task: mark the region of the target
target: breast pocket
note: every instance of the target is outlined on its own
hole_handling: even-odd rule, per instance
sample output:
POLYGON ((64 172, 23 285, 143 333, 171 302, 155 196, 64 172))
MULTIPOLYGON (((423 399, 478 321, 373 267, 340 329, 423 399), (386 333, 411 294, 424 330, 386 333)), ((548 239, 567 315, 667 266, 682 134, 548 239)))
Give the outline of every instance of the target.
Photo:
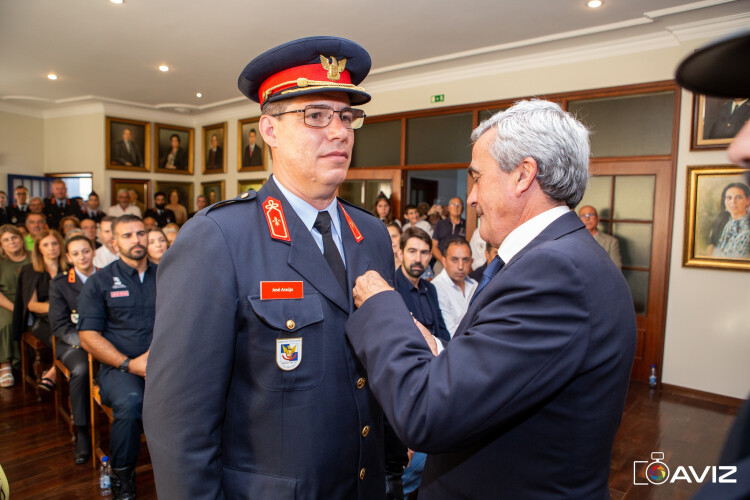
POLYGON ((317 387, 323 378, 325 351, 325 340, 323 328, 324 318, 320 296, 314 292, 306 292, 303 299, 260 300, 259 296, 248 297, 249 304, 255 317, 255 322, 250 318, 248 343, 249 349, 250 369, 258 383, 268 390, 285 391, 305 390, 317 387))

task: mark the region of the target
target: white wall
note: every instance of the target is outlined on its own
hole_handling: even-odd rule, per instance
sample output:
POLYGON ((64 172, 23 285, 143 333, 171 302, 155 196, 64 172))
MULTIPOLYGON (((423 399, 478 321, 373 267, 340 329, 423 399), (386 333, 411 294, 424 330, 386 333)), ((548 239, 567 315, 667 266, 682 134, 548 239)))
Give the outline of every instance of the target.
POLYGON ((7 190, 7 174, 30 175, 43 175, 44 167, 44 119, 14 112, 0 110, 0 176, 0 190, 7 190))

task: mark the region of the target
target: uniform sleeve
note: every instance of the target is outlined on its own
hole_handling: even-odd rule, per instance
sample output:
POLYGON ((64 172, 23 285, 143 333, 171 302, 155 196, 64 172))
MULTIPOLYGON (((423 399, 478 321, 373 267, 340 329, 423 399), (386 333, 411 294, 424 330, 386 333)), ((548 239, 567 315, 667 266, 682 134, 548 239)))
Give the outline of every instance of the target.
POLYGON ((63 292, 66 285, 63 279, 54 280, 50 285, 49 298, 49 319, 53 335, 65 343, 72 346, 80 346, 80 340, 76 326, 70 319, 71 312, 63 292))
POLYGON ((78 299, 79 317, 78 330, 90 330, 100 332, 104 331, 106 320, 106 306, 100 291, 100 287, 97 279, 92 278, 88 279, 81 292, 78 299))
POLYGON ((517 265, 503 273, 502 279, 491 282, 484 291, 490 298, 467 330, 453 339, 439 356, 433 358, 397 292, 382 292, 371 298, 351 316, 346 325, 347 335, 368 373, 368 380, 390 423, 409 447, 430 453, 446 452, 477 442, 505 424, 509 425, 521 415, 536 408, 573 378, 585 355, 588 341, 588 322, 587 299, 581 276, 567 257, 553 252, 529 253, 524 258, 533 259, 532 265, 517 265))
POLYGON ((225 401, 233 364, 238 297, 233 259, 223 233, 211 217, 197 215, 182 228, 174 245, 169 248, 160 262, 157 277, 156 317, 147 370, 143 420, 154 470, 157 491, 160 498, 222 498, 221 430, 225 412, 225 401))

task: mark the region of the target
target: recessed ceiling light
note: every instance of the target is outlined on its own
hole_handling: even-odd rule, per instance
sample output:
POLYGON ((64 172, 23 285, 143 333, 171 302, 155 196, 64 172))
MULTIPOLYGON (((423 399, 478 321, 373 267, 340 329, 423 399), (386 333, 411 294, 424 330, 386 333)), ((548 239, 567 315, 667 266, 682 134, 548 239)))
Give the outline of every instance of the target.
POLYGON ((169 71, 169 67, 166 65, 160 65, 159 68, 160 71, 165 72, 169 71))
POLYGON ((601 1, 603 0, 590 0, 587 2, 587 6, 590 8, 597 8, 601 6, 603 2, 601 1))
POLYGON ((47 76, 48 79, 53 81, 58 79, 58 77, 57 75, 53 73, 49 73, 47 76))
POLYGON ((203 96, 201 92, 197 92, 199 93, 196 93, 196 97, 198 98, 202 98, 203 96))
POLYGON ((123 4, 124 2, 124 0, 110 0, 111 3, 116 4, 123 4))

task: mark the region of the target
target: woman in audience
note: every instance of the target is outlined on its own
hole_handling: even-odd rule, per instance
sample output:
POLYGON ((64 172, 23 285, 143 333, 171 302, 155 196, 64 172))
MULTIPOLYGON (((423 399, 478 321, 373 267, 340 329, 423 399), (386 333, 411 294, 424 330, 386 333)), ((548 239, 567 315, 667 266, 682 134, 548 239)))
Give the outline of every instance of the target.
POLYGON ((391 238, 394 257, 395 268, 397 269, 401 266, 402 262, 402 252, 400 248, 400 239, 402 232, 401 227, 394 222, 386 225, 391 238))
POLYGON ((170 203, 166 205, 166 208, 173 211, 175 215, 176 223, 180 226, 186 222, 187 218, 187 212, 186 207, 181 204, 180 205, 179 194, 177 190, 172 190, 169 195, 169 199, 170 203))
POLYGON ((148 259, 153 263, 158 265, 164 253, 169 248, 169 243, 166 236, 162 230, 158 228, 153 228, 147 232, 148 242, 148 259))
POLYGON ((716 257, 731 258, 750 258, 750 215, 747 210, 750 205, 750 187, 742 182, 729 183, 722 191, 721 202, 722 212, 714 221, 709 239, 709 253, 716 257))
POLYGON ((87 353, 81 347, 77 326, 78 319, 77 306, 78 296, 86 281, 96 270, 93 263, 95 249, 91 240, 82 234, 75 234, 66 241, 65 246, 66 259, 74 266, 65 274, 59 274, 49 285, 49 319, 55 343, 56 356, 70 371, 70 397, 73 422, 77 430, 74 454, 74 463, 81 464, 87 462, 91 454, 91 442, 88 429, 89 401, 89 381, 87 353))
POLYGON ((59 226, 59 231, 63 238, 67 237, 69 232, 73 229, 79 228, 80 230, 81 225, 79 220, 74 216, 66 216, 61 219, 59 226))
MULTIPOLYGON (((63 241, 59 233, 53 230, 43 230, 35 240, 30 263, 22 268, 19 277, 19 288, 14 306, 13 326, 15 338, 19 338, 29 325, 29 317, 33 318, 30 329, 35 336, 48 347, 52 350, 52 335, 48 317, 49 309, 49 284, 54 277, 67 270, 67 265, 62 251, 63 247, 63 241)), ((56 382, 56 371, 54 365, 44 373, 38 387, 43 390, 54 391, 56 382)))
POLYGON ((374 208, 372 213, 387 225, 394 222, 400 225, 400 221, 398 219, 394 219, 391 212, 391 207, 389 198, 387 197, 381 192, 378 196, 376 200, 374 208))
POLYGON ((20 269, 30 262, 30 255, 25 246, 22 233, 13 225, 5 224, 0 227, 0 387, 12 387, 15 381, 12 372, 12 363, 18 364, 20 357, 20 353, 17 342, 13 339, 13 312, 20 269))

